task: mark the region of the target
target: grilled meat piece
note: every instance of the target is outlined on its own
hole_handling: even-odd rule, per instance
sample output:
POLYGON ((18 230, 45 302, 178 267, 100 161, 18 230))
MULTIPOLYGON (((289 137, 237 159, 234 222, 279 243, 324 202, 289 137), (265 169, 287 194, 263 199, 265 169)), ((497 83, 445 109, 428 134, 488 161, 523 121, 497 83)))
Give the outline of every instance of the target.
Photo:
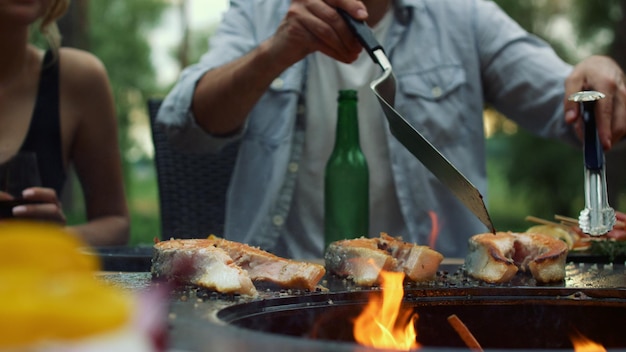
POLYGON ((365 286, 372 285, 378 282, 381 270, 389 271, 404 272, 409 280, 417 282, 433 279, 443 258, 441 254, 425 246, 421 246, 403 241, 399 238, 392 237, 385 233, 381 233, 379 238, 360 238, 337 241, 329 244, 325 254, 325 263, 328 271, 340 277, 346 277, 358 285, 365 286))
POLYGON ((345 277, 353 281, 356 285, 369 286, 377 282, 381 270, 389 271, 393 271, 398 261, 390 255, 387 251, 379 248, 377 241, 367 238, 358 238, 356 239, 339 241, 330 243, 325 254, 325 265, 328 271, 340 277, 345 277))
POLYGON ((180 284, 191 284, 224 293, 235 293, 255 297, 258 293, 248 273, 237 265, 235 263, 225 250, 216 247, 205 239, 173 239, 155 244, 155 253, 153 258, 151 271, 153 278, 160 278, 180 284))
POLYGON ((306 289, 313 290, 325 273, 325 269, 322 265, 286 259, 254 247, 237 242, 227 240, 214 236, 204 239, 174 239, 160 242, 155 245, 155 254, 153 258, 152 271, 153 277, 157 278, 161 277, 173 281, 186 284, 192 284, 226 293, 237 293, 253 296, 257 295, 254 283, 264 282, 273 284, 283 288, 306 289))
POLYGON ((206 240, 215 246, 226 251, 238 266, 245 270, 254 282, 266 282, 274 284, 284 288, 305 289, 313 290, 324 275, 326 271, 323 265, 287 259, 275 255, 261 249, 237 242, 226 240, 212 235, 206 240))
POLYGON ((422 246, 403 241, 399 238, 392 237, 385 233, 381 233, 378 240, 379 245, 385 247, 388 252, 390 252, 391 256, 397 260, 397 271, 403 271, 411 281, 418 282, 429 280, 433 278, 437 271, 443 259, 443 255, 427 246, 422 246))
POLYGON ((469 276, 491 283, 501 283, 510 281, 520 270, 524 272, 529 271, 535 280, 540 283, 554 282, 563 280, 565 276, 565 264, 568 251, 567 243, 546 235, 535 233, 497 232, 496 234, 486 233, 472 236, 469 240, 469 251, 464 264, 469 276))

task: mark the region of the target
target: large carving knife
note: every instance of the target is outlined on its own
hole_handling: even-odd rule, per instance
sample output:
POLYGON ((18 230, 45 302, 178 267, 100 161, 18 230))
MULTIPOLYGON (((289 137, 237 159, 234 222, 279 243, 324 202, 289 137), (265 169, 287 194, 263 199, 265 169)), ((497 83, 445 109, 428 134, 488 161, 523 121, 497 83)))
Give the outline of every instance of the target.
POLYGON ((370 56, 383 70, 383 74, 369 85, 377 97, 386 117, 392 134, 399 141, 455 195, 468 209, 472 211, 489 230, 496 233, 482 196, 475 186, 459 171, 419 132, 404 119, 394 108, 396 85, 396 80, 390 63, 383 49, 374 36, 371 30, 364 22, 356 20, 344 11, 338 8, 339 14, 344 18, 370 56))

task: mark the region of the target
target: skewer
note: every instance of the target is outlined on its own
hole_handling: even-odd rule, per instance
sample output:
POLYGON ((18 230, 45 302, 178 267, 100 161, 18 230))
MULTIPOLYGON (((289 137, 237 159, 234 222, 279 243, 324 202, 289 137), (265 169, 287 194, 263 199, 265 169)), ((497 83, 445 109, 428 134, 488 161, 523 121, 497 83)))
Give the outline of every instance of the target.
MULTIPOLYGON (((555 215, 555 220, 560 220, 562 224, 570 226, 578 226, 578 220, 576 219, 560 215, 555 215)), ((618 220, 616 220, 614 226, 614 228, 626 228, 626 224, 622 221, 618 220)))
POLYGON ((447 319, 450 324, 469 348, 473 351, 477 351, 482 352, 483 350, 478 342, 463 322, 454 314, 448 317, 447 319))
POLYGON ((560 220, 562 224, 573 226, 578 226, 578 220, 574 218, 564 216, 556 214, 555 217, 556 220, 560 220))
POLYGON ((563 227, 561 228, 569 229, 569 227, 568 226, 561 223, 559 223, 532 216, 528 215, 530 216, 526 216, 525 220, 527 221, 534 222, 540 224, 554 226, 563 227))

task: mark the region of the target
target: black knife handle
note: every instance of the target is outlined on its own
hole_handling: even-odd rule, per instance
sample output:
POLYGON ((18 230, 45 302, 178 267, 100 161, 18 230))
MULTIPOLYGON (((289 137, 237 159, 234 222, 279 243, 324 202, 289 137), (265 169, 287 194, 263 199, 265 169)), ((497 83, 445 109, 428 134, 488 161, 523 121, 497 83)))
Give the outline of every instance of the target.
POLYGON ((339 8, 337 8, 338 13, 341 15, 360 42, 366 50, 375 63, 380 64, 379 60, 374 54, 375 51, 380 50, 384 53, 384 50, 381 45, 377 40, 374 35, 372 31, 364 21, 360 21, 355 19, 344 10, 339 8))
POLYGON ((583 122, 584 120, 584 160, 586 168, 590 170, 601 170, 603 165, 603 150, 598 135, 595 117, 595 101, 589 101, 581 103, 583 122))

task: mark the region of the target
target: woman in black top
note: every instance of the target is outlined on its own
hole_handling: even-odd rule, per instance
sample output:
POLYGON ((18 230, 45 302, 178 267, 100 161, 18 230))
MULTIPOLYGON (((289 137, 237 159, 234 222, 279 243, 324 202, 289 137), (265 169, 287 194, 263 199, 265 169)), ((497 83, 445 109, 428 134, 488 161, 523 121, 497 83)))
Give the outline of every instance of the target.
MULTIPOLYGON (((43 219, 65 224, 65 218, 59 198, 70 165, 75 169, 83 189, 88 221, 71 228, 82 238, 92 245, 117 245, 127 243, 129 235, 129 217, 124 191, 114 102, 106 69, 98 58, 87 52, 69 48, 59 48, 59 37, 55 22, 67 9, 70 0, 40 0, 32 2, 4 1, 0 6, 0 110, 0 163, 4 162, 20 151, 36 152, 43 186, 25 189, 21 197, 42 203, 12 207, 12 216, 20 218, 43 219), (29 43, 29 27, 36 23, 49 40, 50 48, 45 51, 29 43)), ((0 199, 11 199, 10 195, 1 192, 0 199)))

